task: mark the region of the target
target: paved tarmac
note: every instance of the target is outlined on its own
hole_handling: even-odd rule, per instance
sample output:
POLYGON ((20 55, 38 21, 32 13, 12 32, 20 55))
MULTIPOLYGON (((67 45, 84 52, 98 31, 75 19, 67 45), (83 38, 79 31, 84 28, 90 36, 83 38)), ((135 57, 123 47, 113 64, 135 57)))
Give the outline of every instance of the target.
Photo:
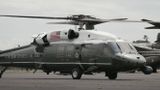
POLYGON ((115 80, 109 80, 106 76, 105 78, 103 73, 92 75, 84 75, 81 80, 73 80, 70 75, 65 76, 61 75, 55 75, 53 74, 47 75, 44 73, 40 72, 40 71, 34 74, 30 72, 22 71, 23 72, 17 71, 7 71, 0 80, 0 90, 160 90, 160 72, 156 74, 149 75, 145 75, 141 73, 119 73, 118 78, 115 80))

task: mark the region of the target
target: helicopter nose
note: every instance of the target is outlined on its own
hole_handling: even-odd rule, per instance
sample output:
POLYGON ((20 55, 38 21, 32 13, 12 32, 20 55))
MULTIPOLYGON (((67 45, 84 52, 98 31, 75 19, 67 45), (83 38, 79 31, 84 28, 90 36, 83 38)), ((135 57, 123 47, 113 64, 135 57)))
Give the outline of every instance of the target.
POLYGON ((145 65, 146 61, 144 57, 138 54, 121 54, 116 56, 118 56, 119 59, 120 57, 120 60, 129 65, 137 67, 141 67, 141 66, 145 65))

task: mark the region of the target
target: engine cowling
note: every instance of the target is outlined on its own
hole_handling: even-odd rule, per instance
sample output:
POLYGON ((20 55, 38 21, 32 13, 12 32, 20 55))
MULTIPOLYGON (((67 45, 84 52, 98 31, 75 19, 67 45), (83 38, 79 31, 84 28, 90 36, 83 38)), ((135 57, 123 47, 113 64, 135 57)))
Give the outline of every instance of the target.
POLYGON ((69 29, 71 30, 63 31, 55 31, 48 33, 42 33, 37 36, 34 40, 34 44, 35 43, 39 45, 49 45, 51 42, 62 41, 72 40, 78 38, 79 37, 79 33, 74 31, 75 30, 69 29))

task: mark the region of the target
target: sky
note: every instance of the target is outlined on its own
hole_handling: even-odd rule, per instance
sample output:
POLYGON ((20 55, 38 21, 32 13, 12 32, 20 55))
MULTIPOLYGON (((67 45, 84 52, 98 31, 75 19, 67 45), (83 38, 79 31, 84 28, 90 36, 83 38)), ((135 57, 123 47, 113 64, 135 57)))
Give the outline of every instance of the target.
MULTIPOLYGON (((139 20, 144 18, 153 20, 158 21, 160 21, 160 13, 158 9, 160 8, 160 0, 0 0, 0 14, 7 14, 26 15, 30 15, 51 16, 68 16, 76 14, 85 14, 95 16, 99 18, 107 19, 116 18, 128 18, 131 20, 139 20)), ((30 19, 8 18, 0 17, 0 50, 3 50, 16 47, 19 45, 25 45, 31 43, 33 40, 32 36, 39 33, 44 32, 50 32, 56 30, 62 30, 67 29, 74 28, 74 26, 66 25, 49 25, 45 23, 54 21, 56 20, 44 20, 30 19)), ((96 30, 107 32, 111 33, 121 38, 130 42, 138 39, 142 39, 144 35, 148 35, 150 41, 153 42, 156 40, 157 33, 160 32, 159 30, 145 30, 144 27, 151 26, 150 24, 144 23, 126 23, 112 22, 110 23, 106 23, 99 25, 96 26, 96 30)))

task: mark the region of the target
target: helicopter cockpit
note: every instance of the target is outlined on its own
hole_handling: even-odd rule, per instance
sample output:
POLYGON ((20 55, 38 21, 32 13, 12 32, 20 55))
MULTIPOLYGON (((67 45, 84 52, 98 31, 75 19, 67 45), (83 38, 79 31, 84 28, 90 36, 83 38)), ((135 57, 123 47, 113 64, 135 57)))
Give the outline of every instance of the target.
POLYGON ((130 44, 126 42, 109 42, 109 44, 115 53, 120 53, 133 54, 138 54, 137 50, 134 48, 135 47, 130 44))

